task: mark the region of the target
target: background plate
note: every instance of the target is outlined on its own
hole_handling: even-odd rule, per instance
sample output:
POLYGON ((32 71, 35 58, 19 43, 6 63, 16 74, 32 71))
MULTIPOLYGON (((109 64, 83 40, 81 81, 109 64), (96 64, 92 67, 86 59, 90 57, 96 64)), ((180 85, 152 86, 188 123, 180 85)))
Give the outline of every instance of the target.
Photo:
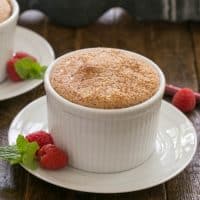
MULTIPOLYGON (((191 122, 187 118, 187 117, 169 103, 162 101, 160 116, 160 122, 158 131, 158 135, 156 143, 156 150, 146 162, 134 169, 118 173, 103 174, 91 173, 75 169, 71 167, 67 167, 61 170, 55 171, 44 170, 40 168, 34 171, 28 170, 32 174, 37 177, 50 183, 66 188, 82 191, 100 193, 117 193, 133 191, 144 189, 160 184, 170 179, 179 173, 189 164, 195 153, 197 145, 197 139, 195 130, 191 122)), ((8 137, 9 144, 14 144, 19 133, 28 133, 42 129, 47 130, 47 118, 46 97, 41 97, 24 108, 15 118, 10 127, 8 137)))
MULTIPOLYGON (((55 58, 54 52, 52 48, 48 42, 46 40, 36 33, 28 29, 17 26, 16 31, 15 39, 14 52, 19 51, 23 51, 28 53, 32 55, 37 58, 38 61, 43 65, 44 65, 48 66, 55 58)), ((13 82, 8 79, 1 83, 0 84, 0 101, 15 97, 29 91, 33 89, 39 85, 44 81, 42 80, 30 80, 19 82, 13 82)))

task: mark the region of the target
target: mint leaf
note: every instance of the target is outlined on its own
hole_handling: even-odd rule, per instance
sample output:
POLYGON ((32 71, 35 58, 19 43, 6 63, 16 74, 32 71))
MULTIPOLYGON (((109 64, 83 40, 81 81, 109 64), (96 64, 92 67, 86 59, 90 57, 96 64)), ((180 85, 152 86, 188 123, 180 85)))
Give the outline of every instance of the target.
POLYGON ((43 79, 44 75, 45 72, 47 67, 46 66, 42 66, 37 62, 31 59, 32 58, 25 57, 27 58, 23 58, 16 61, 15 65, 15 69, 17 73, 20 77, 21 78, 25 80, 26 79, 43 79))
POLYGON ((17 148, 21 154, 22 153, 25 152, 27 148, 28 142, 23 135, 19 134, 17 138, 16 143, 17 148))
POLYGON ((31 143, 28 144, 30 145, 27 145, 26 153, 25 151, 24 154, 22 156, 22 163, 27 167, 34 170, 35 169, 37 168, 37 164, 36 162, 35 155, 38 149, 39 149, 39 145, 35 142, 31 142, 31 143))
POLYGON ((22 135, 18 135, 16 142, 16 145, 8 146, 4 147, 0 147, 0 158, 4 160, 6 160, 11 164, 15 164, 20 163, 30 169, 36 169, 37 167, 36 156, 35 156, 38 149, 39 149, 39 144, 38 146, 37 142, 28 142, 24 136, 22 135))
POLYGON ((12 145, 14 146, 10 146, 0 147, 0 158, 4 160, 6 160, 11 164, 20 163, 22 159, 21 155, 16 146, 17 145, 12 145))
POLYGON ((19 135, 17 139, 17 145, 16 143, 19 152, 21 153, 22 159, 22 164, 27 167, 31 169, 35 169, 37 167, 36 163, 35 156, 36 153, 39 148, 39 145, 35 142, 27 142, 29 141, 25 139, 24 136, 20 135, 19 135))

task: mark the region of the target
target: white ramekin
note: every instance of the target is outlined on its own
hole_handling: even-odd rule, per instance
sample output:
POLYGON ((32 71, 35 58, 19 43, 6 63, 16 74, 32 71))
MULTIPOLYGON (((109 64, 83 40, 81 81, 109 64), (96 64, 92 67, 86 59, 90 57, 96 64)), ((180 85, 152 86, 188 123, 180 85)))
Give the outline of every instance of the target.
POLYGON ((12 13, 10 17, 6 20, 4 22, 0 23, 0 82, 2 82, 6 77, 6 62, 11 58, 13 50, 14 37, 15 33, 16 25, 18 17, 19 11, 19 7, 17 2, 15 1, 17 0, 9 0, 10 4, 11 2, 12 9, 12 13))
MULTIPOLYGON (((160 85, 156 94, 146 101, 138 105, 126 108, 118 109, 100 109, 90 108, 75 104, 61 97, 51 86, 49 78, 51 71, 54 65, 61 57, 56 60, 48 69, 45 75, 45 87, 47 95, 48 117, 48 124, 49 130, 53 135, 56 144, 68 152, 70 165, 76 168, 92 172, 96 172, 103 173, 124 171, 135 167, 144 162, 151 155, 154 150, 157 130, 160 106, 164 91, 165 83, 165 79, 163 74, 159 67, 153 62, 143 56, 137 54, 142 59, 146 60, 151 66, 157 70, 160 78, 160 85)), ((131 54, 135 54, 131 52, 125 51, 131 54)), ((73 52, 68 53, 73 55, 73 52)))

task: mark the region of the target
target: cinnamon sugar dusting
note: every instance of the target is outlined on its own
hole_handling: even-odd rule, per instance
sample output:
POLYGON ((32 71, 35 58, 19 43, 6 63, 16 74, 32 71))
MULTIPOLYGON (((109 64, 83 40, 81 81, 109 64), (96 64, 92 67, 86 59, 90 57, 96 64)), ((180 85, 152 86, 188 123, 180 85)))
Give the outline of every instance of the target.
POLYGON ((88 107, 109 109, 129 107, 140 103, 152 97, 158 89, 159 85, 159 77, 155 69, 151 67, 149 63, 138 56, 118 49, 100 48, 93 48, 74 52, 74 53, 65 55, 55 63, 50 76, 50 81, 52 86, 58 94, 62 96, 66 99, 74 103, 88 107))
POLYGON ((1 23, 10 17, 12 10, 11 6, 8 0, 0 0, 0 23, 1 23))

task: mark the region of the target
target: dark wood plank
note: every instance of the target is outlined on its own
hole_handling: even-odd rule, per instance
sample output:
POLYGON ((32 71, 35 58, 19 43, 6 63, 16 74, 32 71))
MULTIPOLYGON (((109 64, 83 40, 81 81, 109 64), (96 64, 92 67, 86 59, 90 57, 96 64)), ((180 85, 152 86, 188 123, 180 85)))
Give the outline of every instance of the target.
POLYGON ((46 199, 50 200, 61 199, 65 196, 65 189, 59 188, 55 186, 45 182, 29 174, 27 177, 27 185, 24 196, 24 200, 39 200, 46 199))
MULTIPOLYGON (((200 169, 199 161, 200 157, 200 148, 198 148, 195 156, 193 160, 190 164, 184 171, 184 172, 179 175, 175 178, 168 182, 167 187, 168 195, 168 199, 187 200, 198 200, 200 197, 200 192, 199 188, 200 182, 200 177, 199 173, 200 169)), ((192 40, 192 47, 191 51, 194 53, 194 57, 193 64, 196 68, 196 73, 198 82, 197 83, 199 87, 200 75, 200 60, 198 55, 200 55, 200 51, 199 47, 200 43, 200 39, 199 35, 200 31, 199 26, 195 26, 194 24, 189 26, 191 35, 190 36, 192 40)), ((199 106, 195 111, 188 115, 189 119, 190 118, 194 125, 197 131, 198 140, 199 140, 200 134, 200 117, 199 106)), ((192 75, 188 74, 188 79, 191 79, 192 75)), ((193 89, 198 90, 198 87, 193 87, 193 89)))
MULTIPOLYGON (((198 147, 196 154, 193 160, 190 164, 184 171, 184 172, 179 175, 170 181, 168 182, 167 187, 168 195, 168 199, 187 200, 196 200, 200 199, 200 191, 199 187, 200 183, 200 166, 199 162, 200 156, 200 147, 198 147)), ((194 54, 195 60, 194 58, 193 64, 196 68, 196 73, 198 78, 198 82, 196 83, 199 83, 200 79, 200 60, 199 56, 200 54, 200 37, 199 32, 200 34, 200 29, 198 25, 192 24, 190 27, 191 34, 190 36, 192 40, 192 48, 191 50, 194 54)), ((198 140, 199 142, 200 134, 200 116, 199 107, 198 105, 197 109, 190 114, 188 116, 193 123, 195 127, 197 132, 198 140)), ((188 74, 188 79, 191 79, 192 76, 188 74)), ((198 87, 194 87, 192 88, 198 90, 198 87)))
MULTIPOLYGON (((7 162, 3 161, 0 161, 0 199, 4 200, 17 199, 22 199, 23 195, 24 188, 24 183, 26 179, 26 177, 23 169, 19 166, 10 166, 7 162), (20 180, 19 178, 20 175, 20 180)), ((0 146, 7 145, 7 128, 0 126, 0 146)))
POLYGON ((191 33, 192 35, 193 45, 193 49, 195 56, 196 60, 195 58, 195 61, 197 72, 199 83, 199 87, 200 85, 200 27, 198 23, 192 23, 190 26, 191 33))
POLYGON ((46 38, 50 43, 54 49, 57 57, 62 55, 70 51, 74 50, 75 46, 76 29, 63 27, 64 26, 57 25, 50 23, 48 23, 48 25, 46 28, 47 36, 46 38))
POLYGON ((160 185, 161 186, 151 188, 151 189, 139 191, 137 192, 133 192, 117 194, 96 194, 80 193, 76 196, 79 197, 76 199, 81 200, 89 199, 94 200, 100 200, 104 199, 115 200, 129 200, 127 199, 134 200, 165 200, 167 199, 164 190, 165 192, 165 188, 164 184, 160 185))
MULTIPOLYGON (((190 26, 191 35, 193 43, 193 50, 195 57, 196 73, 197 73, 198 81, 198 85, 200 89, 200 28, 199 24, 195 23, 191 23, 190 26)), ((193 122, 196 126, 197 132, 199 133, 198 136, 198 143, 200 140, 200 112, 198 112, 200 107, 198 105, 198 111, 196 111, 196 117, 193 117, 192 120, 193 122)))

